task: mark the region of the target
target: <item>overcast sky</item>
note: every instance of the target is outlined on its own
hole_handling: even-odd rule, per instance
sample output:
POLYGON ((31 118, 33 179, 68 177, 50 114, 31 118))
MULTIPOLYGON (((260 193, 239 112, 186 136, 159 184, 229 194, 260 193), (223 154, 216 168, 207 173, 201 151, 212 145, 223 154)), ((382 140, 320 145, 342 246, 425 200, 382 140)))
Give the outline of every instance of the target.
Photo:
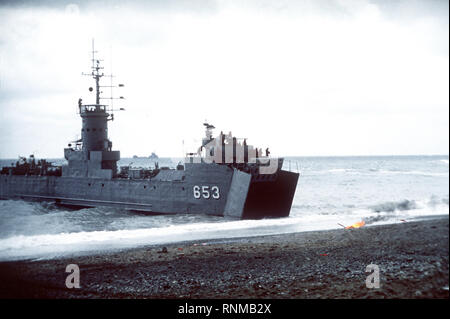
POLYGON ((63 157, 63 147, 80 136, 81 120, 77 114, 77 100, 94 103, 94 95, 87 90, 94 83, 80 73, 90 71, 90 54, 92 37, 108 72, 112 69, 118 83, 126 85, 114 94, 127 98, 116 107, 125 107, 126 111, 115 114, 115 120, 109 123, 109 133, 114 149, 120 150, 122 156, 147 155, 154 151, 161 156, 182 156, 184 139, 186 151, 205 134, 202 123, 206 120, 225 132, 231 132, 262 148, 269 146, 273 155, 374 155, 449 154, 449 1, 367 1, 363 0, 199 1, 161 1, 144 2, 65 1, 8 1, 0 3, 0 158, 12 158, 33 153, 38 157, 63 157))

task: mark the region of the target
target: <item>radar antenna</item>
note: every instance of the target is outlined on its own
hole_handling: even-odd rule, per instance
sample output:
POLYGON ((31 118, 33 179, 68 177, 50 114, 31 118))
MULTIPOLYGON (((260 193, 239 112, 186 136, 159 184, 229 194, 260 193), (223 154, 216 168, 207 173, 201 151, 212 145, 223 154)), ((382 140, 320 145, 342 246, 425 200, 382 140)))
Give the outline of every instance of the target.
MULTIPOLYGON (((81 73, 86 76, 91 76, 94 78, 96 87, 96 94, 95 105, 100 105, 100 100, 107 99, 111 100, 111 102, 109 110, 111 113, 110 119, 113 120, 114 119, 113 112, 115 111, 113 108, 113 100, 116 99, 122 99, 120 100, 126 99, 122 96, 115 98, 113 96, 113 88, 120 87, 124 87, 124 84, 118 84, 117 86, 113 85, 113 74, 104 74, 101 70, 105 69, 99 64, 104 60, 97 59, 95 55, 97 52, 94 45, 94 39, 92 39, 92 60, 91 73, 81 73), (111 97, 103 97, 99 96, 104 92, 99 90, 104 87, 108 87, 111 88, 111 97), (105 86, 100 85, 100 79, 105 76, 106 77, 110 77, 110 85, 105 86)), ((116 111, 123 111, 126 109, 122 107, 116 111)), ((93 87, 89 87, 89 91, 93 91, 93 87)), ((111 62, 111 71, 112 69, 112 60, 111 62)), ((81 105, 81 98, 79 102, 81 105)))
MULTIPOLYGON (((92 64, 91 69, 91 73, 82 73, 82 75, 91 76, 94 78, 96 85, 96 100, 95 104, 99 105, 100 103, 100 93, 100 86, 99 84, 100 78, 104 76, 104 72, 100 73, 100 70, 105 69, 99 65, 101 60, 95 58, 95 53, 97 53, 97 51, 95 51, 94 44, 94 39, 92 39, 92 52, 91 50, 92 56, 92 60, 91 58, 92 64)), ((92 88, 89 88, 90 91, 92 91, 92 88)))

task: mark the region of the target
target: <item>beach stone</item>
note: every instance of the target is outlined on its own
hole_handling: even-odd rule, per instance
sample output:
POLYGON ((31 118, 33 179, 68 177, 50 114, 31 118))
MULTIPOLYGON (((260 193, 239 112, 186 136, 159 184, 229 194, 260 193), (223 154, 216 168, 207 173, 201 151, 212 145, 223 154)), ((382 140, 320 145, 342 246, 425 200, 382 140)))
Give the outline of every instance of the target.
POLYGON ((55 269, 63 269, 70 261, 47 260, 31 262, 0 263, 0 276, 9 296, 60 298, 84 298, 88 296, 104 298, 179 298, 254 298, 263 297, 274 298, 407 298, 448 298, 448 219, 443 221, 433 221, 417 222, 418 227, 412 232, 409 224, 374 226, 373 230, 383 233, 379 242, 373 242, 371 230, 354 232, 351 239, 341 240, 336 231, 317 232, 280 236, 281 248, 286 241, 290 243, 288 252, 281 249, 275 253, 266 253, 273 244, 274 237, 264 237, 252 239, 258 245, 238 244, 234 254, 225 254, 231 249, 226 244, 216 244, 224 250, 213 251, 214 247, 198 247, 199 255, 192 256, 190 246, 182 246, 185 251, 185 258, 179 259, 177 248, 172 246, 171 254, 163 254, 163 246, 153 248, 152 252, 162 254, 150 254, 148 248, 131 250, 91 257, 80 257, 79 263, 85 265, 81 277, 81 283, 87 291, 60 289, 51 288, 59 284, 55 278, 55 269), (368 290, 365 286, 365 268, 369 263, 379 264, 381 289, 368 290), (324 257, 317 254, 324 251, 333 252, 333 257, 324 257), (255 260, 255 256, 264 256, 264 260, 255 260), (433 231, 428 225, 438 225, 433 231), (23 283, 28 283, 27 290, 23 289, 23 283), (136 260, 142 260, 142 265, 137 265, 136 260), (379 253, 381 244, 383 253, 379 253), (133 258, 134 264, 129 263, 133 258), (310 244, 305 243, 310 239, 310 244))

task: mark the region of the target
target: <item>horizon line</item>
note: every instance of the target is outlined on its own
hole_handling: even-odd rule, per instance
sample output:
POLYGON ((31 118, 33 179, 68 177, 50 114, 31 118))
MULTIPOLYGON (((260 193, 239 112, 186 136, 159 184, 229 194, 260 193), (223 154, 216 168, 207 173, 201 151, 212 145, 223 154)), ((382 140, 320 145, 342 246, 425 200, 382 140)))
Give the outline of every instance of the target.
MULTIPOLYGON (((449 154, 385 154, 377 155, 292 155, 274 156, 271 158, 290 158, 294 157, 313 158, 324 158, 337 157, 335 158, 344 157, 422 157, 444 156, 449 157, 449 154)), ((16 160, 19 156, 15 157, 0 157, 0 160, 16 160)), ((158 156, 158 158, 165 158, 163 159, 172 158, 185 158, 180 156, 158 156)), ((64 159, 64 157, 37 157, 35 158, 48 159, 64 159)), ((121 156, 121 159, 125 159, 128 158, 132 159, 134 155, 129 156, 121 156)), ((138 156, 138 158, 143 159, 149 159, 149 156, 138 156)))

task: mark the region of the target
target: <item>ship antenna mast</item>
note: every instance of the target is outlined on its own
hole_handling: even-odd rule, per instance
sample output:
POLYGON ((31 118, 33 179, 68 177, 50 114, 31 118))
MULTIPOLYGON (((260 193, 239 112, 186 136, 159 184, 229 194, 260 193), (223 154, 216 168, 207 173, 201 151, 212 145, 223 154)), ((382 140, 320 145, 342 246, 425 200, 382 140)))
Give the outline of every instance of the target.
MULTIPOLYGON (((96 99, 95 104, 100 106, 100 99, 107 99, 111 100, 110 108, 109 108, 111 120, 114 118, 113 112, 115 111, 113 108, 113 99, 124 99, 123 95, 118 98, 114 98, 112 94, 114 87, 124 87, 124 84, 118 84, 118 86, 114 86, 112 82, 114 77, 112 74, 106 75, 100 71, 105 68, 100 66, 100 62, 104 60, 96 59, 95 54, 96 52, 94 46, 94 39, 92 39, 92 60, 91 58, 92 64, 91 69, 92 69, 90 74, 82 73, 82 75, 91 76, 94 78, 96 85, 96 99), (111 97, 100 97, 100 94, 104 92, 99 90, 104 87, 111 87, 111 97), (111 77, 110 86, 100 86, 100 78, 104 76, 111 77)), ((122 106, 118 111, 123 111, 125 110, 122 106)), ((89 91, 93 90, 90 86, 89 91)), ((111 70, 112 68, 112 60, 111 62, 111 70)))
POLYGON ((96 82, 96 104, 100 104, 100 87, 99 82, 100 78, 105 74, 99 72, 100 69, 103 69, 103 67, 100 67, 100 60, 96 60, 95 57, 95 53, 98 51, 95 51, 94 46, 94 39, 92 39, 92 73, 91 73, 96 82))
MULTIPOLYGON (((95 58, 95 53, 97 53, 97 51, 95 51, 94 44, 94 39, 92 39, 92 49, 91 54, 92 52, 92 57, 91 62, 92 60, 91 72, 90 74, 84 73, 81 74, 87 76, 91 76, 95 79, 96 87, 96 97, 95 104, 98 105, 100 104, 100 93, 102 93, 100 90, 100 78, 104 76, 104 72, 100 73, 100 70, 105 69, 99 65, 101 60, 95 58)), ((92 91, 92 89, 90 86, 89 90, 92 91)))

